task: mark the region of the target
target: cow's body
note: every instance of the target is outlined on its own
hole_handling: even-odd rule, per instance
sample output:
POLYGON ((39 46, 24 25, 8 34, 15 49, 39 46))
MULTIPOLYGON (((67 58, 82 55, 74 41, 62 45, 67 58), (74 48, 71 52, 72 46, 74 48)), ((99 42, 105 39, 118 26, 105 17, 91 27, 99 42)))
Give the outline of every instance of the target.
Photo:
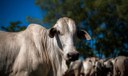
MULTIPOLYGON (((57 47, 56 39, 49 38, 47 32, 48 34, 48 30, 38 25, 31 24, 26 30, 21 32, 15 33, 0 32, 0 55, 0 74, 4 76, 5 76, 5 72, 7 76, 9 75, 7 74, 14 76, 29 76, 27 75, 36 76, 34 75, 38 76, 42 75, 43 76, 47 76, 49 71, 53 75, 54 75, 53 73, 57 73, 58 71, 58 74, 61 73, 62 71, 62 64, 59 63, 63 61, 61 54, 61 52, 53 47, 57 47), (42 45, 39 44, 42 43, 42 45), (54 56, 55 55, 57 56, 54 56), (53 66, 55 67, 52 67, 53 66)), ((66 65, 64 64, 63 64, 64 66, 66 65)), ((63 63, 65 63, 64 61, 63 63)), ((57 74, 55 74, 56 76, 57 74)))
MULTIPOLYGON (((30 24, 26 30, 19 32, 0 32, 0 76, 62 76, 65 72, 67 70, 66 61, 72 61, 77 59, 78 57, 78 53, 75 48, 74 45, 76 43, 74 43, 76 35, 76 27, 75 23, 72 19, 65 17, 64 18, 60 18, 54 26, 50 29, 46 29, 43 27, 37 24, 30 24)), ((89 41, 90 37, 85 31, 86 34, 87 35, 83 34, 84 31, 82 31, 82 33, 89 41)))

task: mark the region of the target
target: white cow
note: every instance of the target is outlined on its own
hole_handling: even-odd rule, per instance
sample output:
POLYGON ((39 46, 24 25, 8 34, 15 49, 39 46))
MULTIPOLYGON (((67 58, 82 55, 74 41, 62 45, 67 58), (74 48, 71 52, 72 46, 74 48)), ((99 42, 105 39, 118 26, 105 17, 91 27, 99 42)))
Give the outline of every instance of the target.
MULTIPOLYGON (((65 72, 67 69, 66 61, 72 61, 77 59, 79 55, 79 54, 76 50, 74 41, 75 41, 77 32, 75 23, 72 19, 65 17, 61 18, 57 21, 57 22, 51 29, 47 29, 37 24, 30 24, 26 30, 19 32, 6 32, 0 31, 0 76, 62 76, 65 72)), ((89 40, 90 38, 90 37, 86 31, 79 31, 78 34, 79 35, 82 37, 84 37, 89 40)))
POLYGON ((114 60, 113 65, 114 69, 113 67, 113 76, 128 76, 128 57, 124 56, 117 56, 114 60))
POLYGON ((66 72, 64 76, 84 76, 84 72, 83 69, 84 71, 83 65, 83 61, 79 60, 78 60, 71 62, 71 64, 69 66, 69 68, 66 72))

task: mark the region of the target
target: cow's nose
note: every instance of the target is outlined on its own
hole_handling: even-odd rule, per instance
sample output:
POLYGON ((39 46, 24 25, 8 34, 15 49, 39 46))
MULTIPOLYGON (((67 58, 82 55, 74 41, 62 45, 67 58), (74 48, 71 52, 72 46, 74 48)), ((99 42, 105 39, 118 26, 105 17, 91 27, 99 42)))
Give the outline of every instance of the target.
POLYGON ((79 53, 77 52, 71 52, 67 54, 67 56, 69 61, 73 61, 78 60, 79 56, 79 53))

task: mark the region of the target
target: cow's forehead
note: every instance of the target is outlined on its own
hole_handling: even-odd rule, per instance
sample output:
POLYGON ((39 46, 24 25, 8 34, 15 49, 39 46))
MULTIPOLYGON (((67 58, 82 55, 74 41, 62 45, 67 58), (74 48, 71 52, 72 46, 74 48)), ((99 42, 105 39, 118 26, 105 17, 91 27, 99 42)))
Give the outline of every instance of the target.
POLYGON ((56 25, 55 25, 58 29, 59 27, 59 31, 60 30, 64 33, 68 32, 73 33, 77 32, 76 31, 76 26, 74 20, 71 20, 73 19, 66 17, 62 17, 64 18, 61 18, 58 20, 56 25))

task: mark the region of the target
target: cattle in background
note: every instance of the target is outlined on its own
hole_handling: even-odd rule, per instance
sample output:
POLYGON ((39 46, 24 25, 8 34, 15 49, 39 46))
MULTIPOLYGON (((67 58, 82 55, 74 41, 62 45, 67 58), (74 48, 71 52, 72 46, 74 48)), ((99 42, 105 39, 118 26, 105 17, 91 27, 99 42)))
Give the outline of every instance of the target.
POLYGON ((26 30, 19 32, 6 32, 0 31, 0 76, 62 76, 65 72, 67 69, 66 61, 73 61, 77 59, 78 59, 79 53, 76 51, 75 44, 74 40, 75 41, 77 34, 81 36, 81 38, 85 37, 88 41, 90 38, 90 37, 86 31, 81 31, 78 32, 78 30, 77 31, 75 23, 72 19, 66 17, 60 18, 57 22, 51 29, 47 29, 37 24, 30 24, 26 30))
POLYGON ((83 73, 84 75, 83 70, 83 62, 81 60, 77 60, 70 63, 72 64, 69 65, 69 69, 67 71, 64 76, 82 76, 83 73))
POLYGON ((114 72, 113 76, 128 76, 128 57, 124 56, 119 56, 115 58, 114 61, 114 71, 112 72, 114 72))
POLYGON ((88 57, 90 58, 86 58, 86 59, 82 61, 78 60, 74 62, 71 63, 69 68, 65 75, 63 76, 95 76, 96 74, 96 68, 97 62, 99 59, 95 57, 88 57))
POLYGON ((69 69, 68 70, 67 74, 64 76, 127 76, 128 74, 128 57, 123 56, 119 56, 115 58, 101 59, 99 59, 95 57, 91 57, 84 59, 86 60, 80 61, 76 61, 71 64, 69 69))
POLYGON ((101 72, 98 76, 126 76, 128 75, 127 70, 128 72, 128 58, 124 56, 119 56, 115 58, 111 58, 103 60, 103 65, 104 65, 101 72), (102 75, 101 74, 102 72, 102 75))
POLYGON ((96 70, 96 76, 112 76, 113 74, 113 67, 112 58, 108 59, 100 59, 97 61, 96 70))
POLYGON ((88 57, 90 58, 86 58, 83 62, 84 74, 84 76, 95 76, 96 74, 97 68, 96 64, 97 66, 97 60, 98 62, 99 58, 93 57, 88 57))
POLYGON ((104 76, 113 76, 114 63, 114 58, 111 58, 104 60, 104 64, 103 62, 104 66, 103 70, 104 76))
POLYGON ((119 56, 115 58, 103 59, 105 60, 101 59, 103 62, 99 62, 102 64, 103 63, 102 71, 98 71, 99 73, 99 75, 97 76, 127 76, 128 75, 127 71, 128 73, 128 58, 124 56, 119 56))
POLYGON ((101 59, 97 60, 97 63, 95 67, 96 68, 94 73, 96 74, 93 76, 127 76, 128 74, 128 57, 123 56, 119 56, 115 58, 103 59, 101 59))

